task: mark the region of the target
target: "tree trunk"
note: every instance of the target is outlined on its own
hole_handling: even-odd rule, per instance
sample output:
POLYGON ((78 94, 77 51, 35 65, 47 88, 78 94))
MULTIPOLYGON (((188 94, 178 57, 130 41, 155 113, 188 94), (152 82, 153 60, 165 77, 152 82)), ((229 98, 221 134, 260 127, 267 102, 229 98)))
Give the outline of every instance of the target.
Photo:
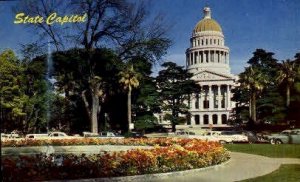
MULTIPOLYGON (((176 114, 174 109, 172 109, 172 117, 171 122, 172 128, 172 132, 175 132, 176 130, 176 125, 175 120, 176 114)), ((174 101, 173 99, 173 103, 176 103, 174 101)))
POLYGON ((82 98, 84 102, 86 110, 88 114, 90 122, 91 128, 91 132, 96 133, 98 133, 98 114, 100 109, 99 100, 99 96, 97 94, 93 94, 92 92, 92 97, 91 110, 85 94, 86 90, 82 92, 82 98))
POLYGON ((290 86, 288 85, 286 89, 286 106, 289 107, 290 105, 290 86))
POLYGON ((131 113, 131 90, 129 87, 128 94, 127 103, 127 107, 128 121, 128 132, 132 131, 131 130, 130 126, 132 122, 131 113))
POLYGON ((252 99, 250 95, 249 106, 249 118, 253 119, 252 118, 252 99))
POLYGON ((91 131, 94 133, 98 133, 98 116, 99 106, 100 108, 99 103, 99 97, 97 95, 93 95, 92 98, 92 103, 91 114, 90 118, 91 124, 91 131))
POLYGON ((257 123, 256 112, 256 94, 254 93, 252 93, 251 98, 252 102, 251 103, 251 118, 255 124, 259 124, 257 123))

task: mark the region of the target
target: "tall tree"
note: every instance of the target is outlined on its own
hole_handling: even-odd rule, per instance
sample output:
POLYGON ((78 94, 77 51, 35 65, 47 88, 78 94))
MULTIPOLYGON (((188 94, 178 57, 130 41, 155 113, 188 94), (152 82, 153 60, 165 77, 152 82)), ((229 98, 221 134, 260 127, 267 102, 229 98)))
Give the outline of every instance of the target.
POLYGON ((12 50, 5 50, 0 53, 0 114, 1 124, 2 122, 9 128, 14 127, 22 125, 22 121, 26 113, 24 112, 24 108, 29 96, 25 96, 24 82, 24 78, 23 69, 20 63, 15 54, 12 50), (7 126, 9 125, 12 127, 7 126))
POLYGON ((73 26, 77 27, 71 31, 65 31, 64 28, 73 28, 69 26, 65 27, 54 25, 34 24, 43 34, 47 34, 51 38, 57 49, 61 49, 67 47, 79 46, 84 48, 84 53, 88 71, 87 79, 89 80, 85 90, 83 90, 81 95, 86 107, 87 112, 91 123, 91 131, 98 132, 97 124, 98 120, 97 113, 99 113, 101 101, 106 94, 102 89, 105 84, 104 79, 99 76, 91 60, 95 48, 100 47, 112 48, 118 53, 118 57, 125 61, 135 56, 139 55, 153 61, 157 61, 163 55, 170 44, 170 40, 166 38, 166 27, 162 20, 162 16, 156 16, 153 20, 149 20, 149 18, 146 6, 143 2, 139 3, 133 3, 132 1, 120 0, 97 0, 93 1, 89 0, 61 1, 48 1, 44 0, 33 3, 29 0, 24 3, 22 11, 25 9, 28 14, 37 14, 46 17, 55 9, 61 12, 68 10, 72 10, 76 13, 86 13, 86 21, 82 24, 77 24, 73 26), (66 41, 60 37, 71 37, 73 41, 66 41), (68 32, 73 35, 61 36, 64 32, 68 32))
POLYGON ((172 131, 176 131, 176 124, 180 122, 179 114, 188 114, 188 108, 185 102, 189 99, 189 95, 198 91, 200 87, 194 82, 196 81, 191 80, 192 74, 187 72, 182 66, 179 66, 172 62, 166 62, 162 64, 163 70, 160 71, 156 79, 158 89, 160 96, 160 101, 162 105, 162 110, 169 111, 171 112, 171 116, 172 131))
POLYGON ((262 91, 264 87, 267 83, 267 81, 264 74, 254 67, 247 67, 244 72, 239 75, 240 77, 239 81, 241 85, 241 87, 246 89, 250 92, 249 105, 249 114, 252 121, 257 124, 256 109, 256 102, 257 98, 262 91))
POLYGON ((125 70, 120 72, 119 75, 121 77, 119 81, 124 87, 125 90, 127 90, 127 107, 128 125, 128 131, 131 131, 132 118, 131 107, 131 99, 132 89, 138 87, 139 85, 139 78, 141 77, 139 73, 134 70, 133 65, 129 65, 131 66, 126 67, 125 70))
POLYGON ((279 69, 277 79, 280 85, 281 84, 285 84, 286 92, 286 107, 289 107, 290 105, 290 91, 292 86, 293 86, 295 79, 297 75, 296 65, 295 62, 289 61, 291 60, 287 60, 278 65, 279 67, 279 69))

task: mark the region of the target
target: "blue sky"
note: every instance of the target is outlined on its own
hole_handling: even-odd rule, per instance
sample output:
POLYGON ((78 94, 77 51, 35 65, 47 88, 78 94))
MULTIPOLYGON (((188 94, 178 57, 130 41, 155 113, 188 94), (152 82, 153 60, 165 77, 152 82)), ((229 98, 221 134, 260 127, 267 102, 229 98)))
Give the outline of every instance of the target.
MULTIPOLYGON (((293 58, 296 52, 300 52, 300 0, 150 0, 151 12, 154 13, 161 12, 165 16, 167 24, 171 24, 170 36, 173 42, 173 44, 164 59, 176 62, 181 65, 185 65, 185 51, 189 45, 189 40, 193 29, 199 20, 203 18, 202 10, 204 6, 208 5, 212 11, 212 17, 221 25, 225 38, 225 43, 230 49, 230 63, 232 72, 235 74, 241 73, 246 65, 247 60, 252 57, 252 53, 258 48, 262 48, 268 51, 275 53, 275 58, 280 60, 293 58)), ((11 7, 15 2, 6 2, 0 1, 0 14, 1 18, 0 23, 0 50, 7 48, 13 48, 16 52, 19 48, 19 45, 37 39, 36 35, 32 34, 22 25, 14 25, 13 22, 15 14, 11 12, 11 7)), ((154 72, 158 71, 159 67, 155 67, 154 72)))

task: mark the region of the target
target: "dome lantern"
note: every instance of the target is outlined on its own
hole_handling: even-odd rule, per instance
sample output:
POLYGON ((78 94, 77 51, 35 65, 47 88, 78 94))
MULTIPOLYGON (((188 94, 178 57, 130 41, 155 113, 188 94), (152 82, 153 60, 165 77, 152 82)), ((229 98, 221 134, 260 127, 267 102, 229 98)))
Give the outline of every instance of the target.
POLYGON ((209 7, 205 7, 203 10, 204 14, 204 19, 211 19, 211 12, 209 7))

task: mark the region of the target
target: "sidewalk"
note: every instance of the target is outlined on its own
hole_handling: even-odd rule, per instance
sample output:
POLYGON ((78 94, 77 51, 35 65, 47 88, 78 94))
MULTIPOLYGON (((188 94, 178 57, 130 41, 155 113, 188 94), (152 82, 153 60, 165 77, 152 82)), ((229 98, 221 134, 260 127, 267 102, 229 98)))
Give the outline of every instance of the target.
POLYGON ((195 181, 200 182, 198 181, 205 182, 229 182, 238 181, 265 175, 270 173, 279 168, 281 164, 300 164, 300 159, 280 158, 272 158, 256 155, 241 153, 231 152, 231 161, 227 164, 220 167, 204 171, 201 171, 196 173, 179 176, 173 177, 172 176, 162 179, 155 179, 155 181, 165 182, 170 181, 179 181, 186 182, 195 181))

